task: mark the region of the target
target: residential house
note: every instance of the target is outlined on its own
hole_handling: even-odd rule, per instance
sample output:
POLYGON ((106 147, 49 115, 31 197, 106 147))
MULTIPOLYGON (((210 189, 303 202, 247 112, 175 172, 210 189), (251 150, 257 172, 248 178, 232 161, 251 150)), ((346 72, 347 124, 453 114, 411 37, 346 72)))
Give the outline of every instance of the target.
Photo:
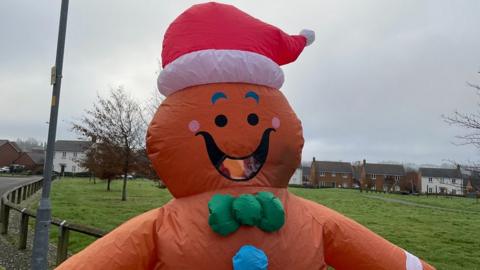
POLYGON ((18 158, 13 162, 16 164, 23 165, 26 169, 30 171, 34 174, 42 173, 43 171, 44 164, 45 158, 45 151, 41 150, 34 150, 30 152, 22 152, 18 158))
POLYGON ((22 151, 20 147, 14 142, 13 142, 6 140, 0 140, 0 167, 9 166, 13 164, 16 159, 18 159, 22 151))
POLYGON ((457 195, 464 195, 464 182, 460 168, 458 165, 457 168, 419 168, 419 177, 421 181, 421 193, 437 193, 457 195))
POLYGON ((395 192, 400 192, 400 183, 405 181, 405 171, 403 165, 391 164, 385 164, 367 163, 364 158, 361 170, 361 184, 363 189, 376 190, 380 191, 395 192))
POLYGON ((347 162, 321 161, 317 161, 313 157, 310 174, 310 180, 314 186, 323 187, 332 187, 347 188, 351 188, 353 184, 353 172, 351 164, 347 162))
POLYGON ((80 160, 85 157, 85 152, 92 144, 92 142, 86 141, 64 140, 57 140, 55 144, 55 151, 53 163, 53 170, 58 173, 62 175, 65 173, 80 173, 88 171, 79 165, 80 160))
POLYGON ((301 186, 303 183, 303 170, 302 166, 301 166, 297 168, 294 173, 291 177, 289 181, 289 185, 296 185, 301 186))

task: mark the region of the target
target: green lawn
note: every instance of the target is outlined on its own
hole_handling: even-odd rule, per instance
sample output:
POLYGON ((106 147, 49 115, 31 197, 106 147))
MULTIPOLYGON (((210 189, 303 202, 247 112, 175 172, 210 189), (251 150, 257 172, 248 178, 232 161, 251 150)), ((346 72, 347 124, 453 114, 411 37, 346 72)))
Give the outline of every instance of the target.
MULTIPOLYGON (((368 195, 392 198, 445 208, 461 207, 473 212, 463 213, 417 207, 365 197, 367 194, 352 190, 328 189, 312 189, 290 188, 293 193, 303 197, 320 203, 344 214, 369 228, 394 243, 431 263, 439 269, 480 269, 480 203, 476 204, 474 199, 433 197, 418 197, 399 195, 367 193, 368 195)), ((112 191, 107 192, 105 183, 100 181, 95 184, 91 183, 87 180, 66 178, 53 183, 52 193, 53 215, 67 220, 101 228, 107 230, 111 230, 126 220, 150 209, 158 207, 170 200, 171 196, 167 190, 157 188, 155 182, 134 180, 128 182, 128 201, 124 202, 120 201, 121 193, 121 181, 112 182, 112 191)), ((70 241, 70 246, 72 253, 79 250, 95 239, 72 233, 70 241)), ((52 233, 53 239, 57 235, 55 229, 52 233)))

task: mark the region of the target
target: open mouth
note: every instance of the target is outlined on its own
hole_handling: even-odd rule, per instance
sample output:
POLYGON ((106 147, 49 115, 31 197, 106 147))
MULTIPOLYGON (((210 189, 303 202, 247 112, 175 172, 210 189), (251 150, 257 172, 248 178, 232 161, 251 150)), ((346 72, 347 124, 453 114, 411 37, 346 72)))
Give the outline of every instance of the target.
POLYGON ((235 181, 246 181, 254 177, 259 172, 266 160, 268 153, 270 133, 276 129, 268 128, 263 132, 261 140, 255 151, 249 155, 242 157, 233 157, 226 154, 217 146, 212 136, 208 132, 204 131, 197 132, 195 135, 201 135, 204 139, 209 157, 213 165, 220 174, 228 179, 235 181))

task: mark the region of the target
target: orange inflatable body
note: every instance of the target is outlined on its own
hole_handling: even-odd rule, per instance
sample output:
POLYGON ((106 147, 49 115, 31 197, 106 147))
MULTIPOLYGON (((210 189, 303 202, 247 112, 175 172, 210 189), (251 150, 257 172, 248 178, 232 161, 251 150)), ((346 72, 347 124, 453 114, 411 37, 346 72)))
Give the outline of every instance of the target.
MULTIPOLYGON (((323 206, 295 196, 287 191, 288 180, 300 163, 303 140, 301 123, 279 89, 283 81, 283 73, 278 65, 293 61, 311 40, 303 36, 289 36, 270 25, 266 25, 231 6, 209 3, 192 7, 181 15, 167 31, 166 40, 189 39, 188 31, 195 29, 194 36, 206 29, 205 22, 221 27, 230 25, 236 35, 232 42, 239 43, 239 50, 231 50, 231 45, 211 39, 202 40, 193 52, 182 42, 179 47, 164 44, 164 59, 168 60, 159 78, 159 88, 167 97, 159 108, 150 125, 147 137, 148 154, 158 174, 175 198, 166 205, 130 220, 60 265, 58 269, 194 269, 198 270, 225 269, 327 269, 327 264, 339 270, 348 269, 385 269, 416 270, 433 268, 413 255, 392 244, 355 222, 323 206), (251 46, 252 37, 268 39, 258 46, 251 46), (243 29, 258 31, 253 35, 240 33, 243 29), (273 44, 274 49, 264 51, 266 44, 273 44), (227 48, 216 48, 221 43, 227 48), (216 20, 226 21, 220 25, 216 20), (215 50, 205 49, 211 45, 215 50)), ((214 27, 214 38, 223 35, 214 27)))
POLYGON ((167 98, 160 107, 149 129, 148 142, 150 156, 160 175, 176 199, 161 208, 153 210, 129 221, 93 244, 61 265, 60 269, 232 269, 232 258, 243 245, 250 244, 263 250, 268 258, 268 269, 327 269, 327 264, 339 269, 434 269, 425 263, 353 221, 327 208, 289 193, 286 188, 289 178, 299 161, 303 142, 300 123, 280 91, 261 86, 244 84, 210 84, 179 92, 167 98), (208 202, 214 194, 250 194, 268 190, 280 199, 285 209, 285 224, 279 231, 268 233, 251 226, 243 226, 231 235, 225 237, 215 233, 208 225, 208 202), (194 135, 201 131, 210 133, 218 147, 231 156, 247 156, 257 149, 264 131, 272 127, 272 122, 276 126, 275 131, 270 133, 268 155, 265 163, 255 177, 247 181, 232 181, 227 179, 212 165, 203 136, 194 135), (228 119, 226 126, 220 127, 215 124, 215 117, 222 114, 228 119), (248 116, 251 112, 257 114, 259 119, 255 127, 248 123, 248 116), (211 98, 220 91, 225 95, 212 105, 211 98), (256 92, 259 101, 244 96, 249 92, 256 92), (197 121, 197 125, 192 127, 192 121, 197 121))

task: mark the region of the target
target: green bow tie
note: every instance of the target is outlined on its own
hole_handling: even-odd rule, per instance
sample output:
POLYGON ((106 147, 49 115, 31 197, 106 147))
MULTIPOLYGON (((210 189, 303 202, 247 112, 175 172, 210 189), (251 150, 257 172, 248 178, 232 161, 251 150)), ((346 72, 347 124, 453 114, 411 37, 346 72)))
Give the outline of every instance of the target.
POLYGON ((273 232, 280 229, 283 225, 285 221, 285 215, 283 206, 280 200, 270 192, 259 192, 254 195, 250 194, 243 194, 236 198, 230 195, 220 194, 215 194, 210 200, 208 204, 209 212, 209 218, 208 222, 213 231, 223 236, 229 235, 237 230, 241 225, 256 226, 262 230, 268 232, 273 232))

